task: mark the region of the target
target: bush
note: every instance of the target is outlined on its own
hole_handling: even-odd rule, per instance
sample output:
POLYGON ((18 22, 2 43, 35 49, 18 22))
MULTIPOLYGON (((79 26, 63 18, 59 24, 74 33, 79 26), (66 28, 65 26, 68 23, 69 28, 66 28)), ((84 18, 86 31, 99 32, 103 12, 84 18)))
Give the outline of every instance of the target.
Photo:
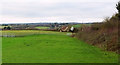
POLYGON ((103 49, 104 50, 112 51, 117 52, 120 48, 118 46, 118 22, 120 22, 120 21, 117 16, 117 14, 114 15, 110 18, 106 18, 103 23, 100 23, 92 24, 90 30, 87 30, 86 32, 87 27, 85 25, 82 29, 86 29, 85 30, 81 30, 81 29, 80 27, 78 33, 77 32, 75 36, 79 39, 84 41, 90 44, 94 45, 103 49))
POLYGON ((9 26, 7 27, 2 28, 5 30, 11 30, 11 27, 9 26))

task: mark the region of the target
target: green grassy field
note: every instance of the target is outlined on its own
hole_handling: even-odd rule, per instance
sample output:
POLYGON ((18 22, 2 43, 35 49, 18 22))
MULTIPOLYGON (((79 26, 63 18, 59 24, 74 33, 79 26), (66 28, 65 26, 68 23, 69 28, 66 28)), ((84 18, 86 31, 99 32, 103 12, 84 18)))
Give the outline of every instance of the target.
POLYGON ((5 27, 7 26, 0 26, 0 30, 1 29, 5 27))
MULTIPOLYGON (((49 31, 41 31, 41 33, 41 34, 39 34, 35 34, 35 31, 31 30, 33 33, 34 31, 34 36, 33 34, 22 37, 3 37, 2 40, 2 51, 3 57, 2 59, 3 63, 116 63, 118 62, 118 58, 117 54, 110 52, 101 51, 100 49, 93 46, 87 44, 75 38, 73 38, 69 36, 65 35, 66 33, 53 32, 49 31), (42 34, 42 33, 47 32, 50 34, 42 34)), ((23 30, 24 31, 19 31, 11 31, 11 32, 19 32, 19 34, 25 32, 27 32, 24 34, 30 33, 32 33, 31 32, 23 30)), ((10 32, 10 31, 3 31, 4 32, 10 32)))
POLYGON ((32 35, 37 34, 53 34, 66 35, 66 32, 62 33, 53 31, 47 31, 35 30, 7 30, 9 31, 4 31, 0 32, 0 35, 2 32, 2 35, 0 36, 9 35, 22 36, 32 35))
POLYGON ((82 27, 83 25, 88 26, 92 25, 90 24, 76 24, 78 25, 73 25, 73 27, 78 28, 78 27, 82 27))
MULTIPOLYGON (((0 26, 0 30, 1 29, 5 27, 9 27, 7 26, 0 26)), ((11 26, 10 25, 10 27, 11 27, 11 26)))
POLYGON ((41 29, 49 29, 51 27, 47 27, 39 26, 40 27, 36 27, 34 28, 41 29))

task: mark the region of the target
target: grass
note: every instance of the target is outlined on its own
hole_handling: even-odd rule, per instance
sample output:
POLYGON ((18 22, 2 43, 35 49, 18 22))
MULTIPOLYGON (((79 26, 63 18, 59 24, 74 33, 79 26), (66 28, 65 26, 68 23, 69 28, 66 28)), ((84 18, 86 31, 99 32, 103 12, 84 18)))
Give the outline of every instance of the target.
MULTIPOLYGON (((2 58, 3 63, 116 63, 118 62, 118 58, 117 54, 110 52, 101 51, 100 49, 93 46, 87 44, 75 38, 70 37, 66 35, 63 35, 63 33, 59 33, 53 32, 56 34, 50 34, 52 33, 46 34, 39 34, 31 35, 23 37, 12 37, 14 38, 8 37, 3 37, 2 40, 3 41, 2 44, 3 60, 2 58)), ((42 31, 43 33, 46 31, 42 31)), ((24 29, 22 32, 25 31, 24 29)), ((14 32, 16 32, 15 30, 14 32)), ((28 32, 27 30, 26 32, 28 32)))
POLYGON ((47 27, 39 26, 40 27, 36 27, 34 28, 41 29, 49 29, 51 27, 47 27))
POLYGON ((0 30, 1 29, 5 27, 7 26, 0 26, 0 30))
POLYGON ((73 27, 78 28, 84 26, 82 25, 89 26, 92 24, 76 24, 78 25, 73 25, 73 27))
MULTIPOLYGON (((0 26, 0 30, 1 29, 5 27, 9 27, 7 26, 0 26)), ((10 25, 10 27, 11 27, 11 26, 10 25)))
POLYGON ((2 64, 2 38, 0 36, 0 65, 2 64))
POLYGON ((2 35, 0 36, 9 35, 22 36, 30 35, 37 34, 57 34, 66 35, 66 32, 62 33, 53 31, 47 31, 35 30, 7 30, 9 31, 4 31, 0 32, 0 35, 2 32, 2 35))

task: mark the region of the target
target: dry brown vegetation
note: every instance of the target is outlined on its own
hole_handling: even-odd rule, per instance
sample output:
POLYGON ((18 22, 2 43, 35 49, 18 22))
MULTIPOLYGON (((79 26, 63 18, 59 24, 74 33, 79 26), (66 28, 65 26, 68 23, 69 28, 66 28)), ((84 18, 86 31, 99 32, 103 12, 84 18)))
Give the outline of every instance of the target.
POLYGON ((101 23, 92 24, 90 27, 86 26, 84 26, 81 28, 79 28, 79 30, 77 34, 76 35, 77 38, 81 40, 85 41, 90 44, 94 45, 103 49, 104 50, 118 52, 118 48, 119 50, 120 48, 118 45, 118 24, 120 21, 117 15, 118 15, 117 13, 115 16, 114 14, 111 18, 107 18, 101 23))

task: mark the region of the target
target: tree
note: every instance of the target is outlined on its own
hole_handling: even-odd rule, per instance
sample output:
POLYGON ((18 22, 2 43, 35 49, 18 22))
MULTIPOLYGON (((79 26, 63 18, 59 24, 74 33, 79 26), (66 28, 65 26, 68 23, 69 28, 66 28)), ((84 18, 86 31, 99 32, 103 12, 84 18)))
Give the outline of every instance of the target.
POLYGON ((59 23, 55 22, 54 25, 57 25, 59 23))
POLYGON ((8 27, 4 27, 4 31, 6 28, 8 27))
POLYGON ((2 26, 8 26, 8 24, 2 24, 2 26))
POLYGON ((117 5, 116 6, 116 7, 118 11, 118 16, 120 19, 120 0, 117 5))
POLYGON ((9 25, 7 28, 7 30, 10 30, 11 29, 9 25))

